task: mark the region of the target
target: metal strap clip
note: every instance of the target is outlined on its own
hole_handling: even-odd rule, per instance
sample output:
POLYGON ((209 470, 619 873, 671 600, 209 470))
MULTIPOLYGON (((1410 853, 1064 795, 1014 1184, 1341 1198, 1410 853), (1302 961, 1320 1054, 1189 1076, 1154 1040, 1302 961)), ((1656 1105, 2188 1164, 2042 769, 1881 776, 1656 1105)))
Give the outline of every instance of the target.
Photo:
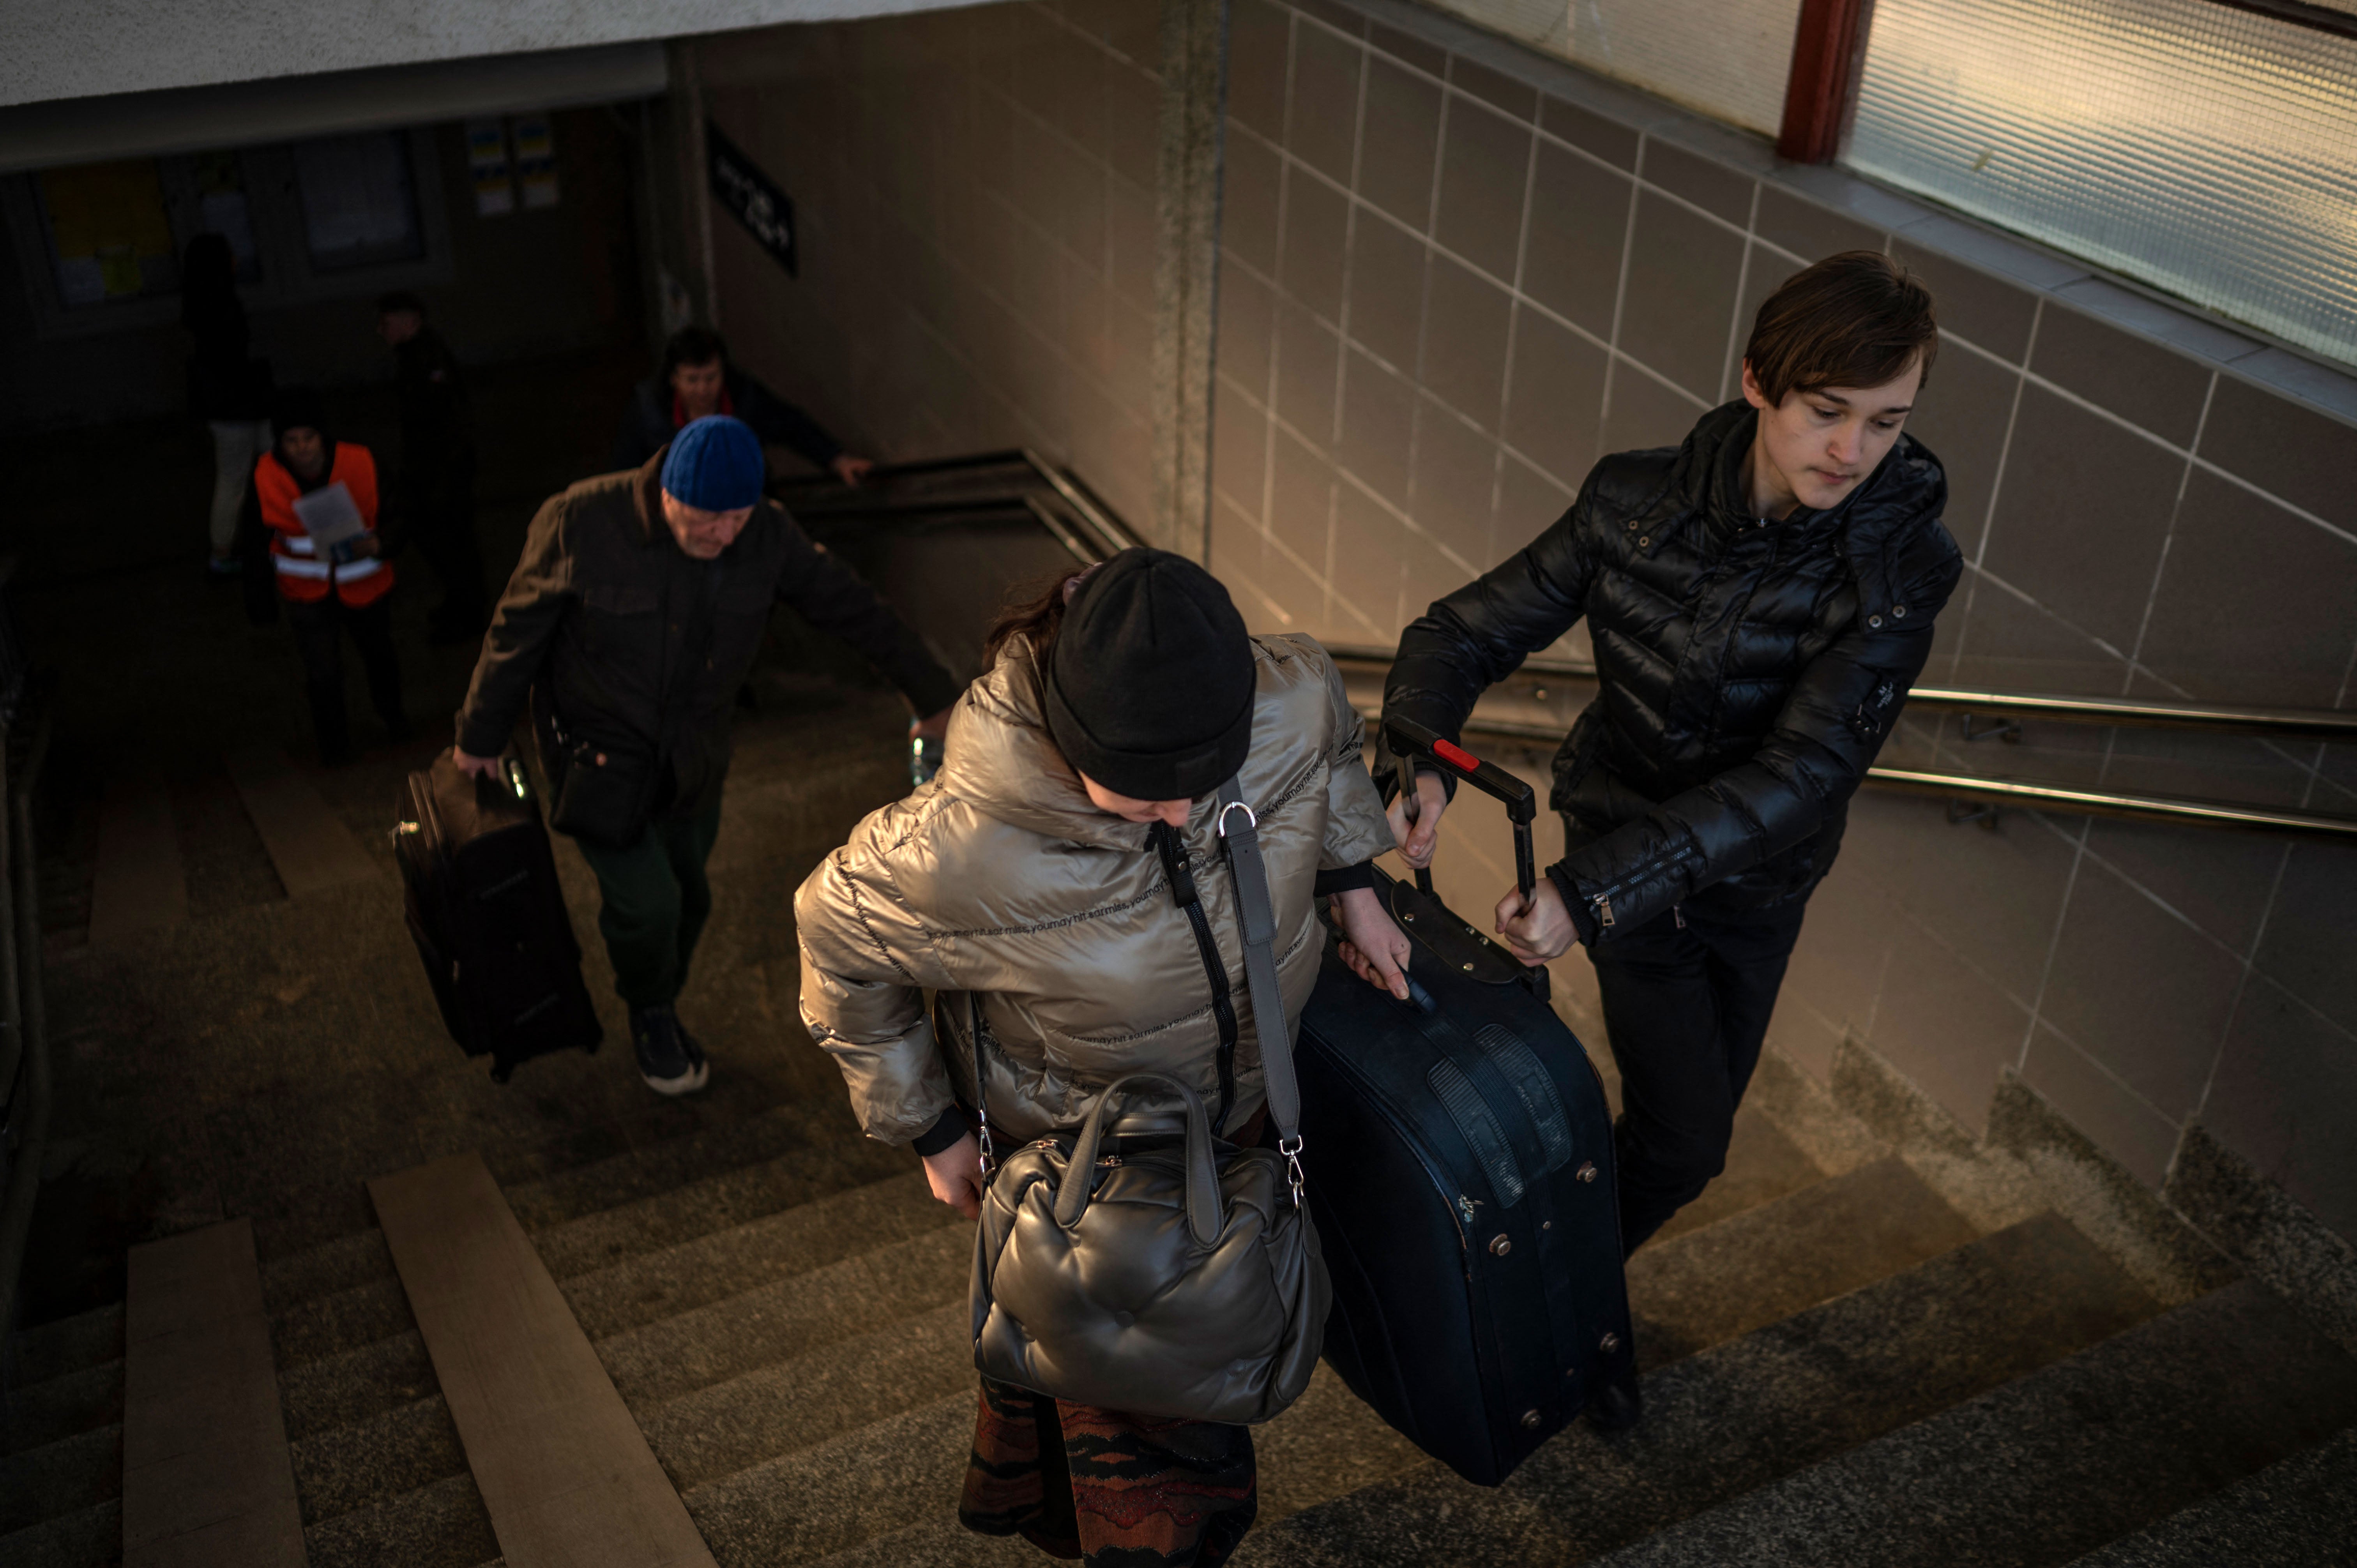
POLYGON ((1304 1175, 1299 1160, 1299 1155, 1304 1145, 1304 1139, 1297 1133, 1290 1139, 1280 1138, 1276 1148, 1287 1162, 1289 1181, 1294 1205, 1297 1208, 1302 1205, 1304 1191, 1304 1175))

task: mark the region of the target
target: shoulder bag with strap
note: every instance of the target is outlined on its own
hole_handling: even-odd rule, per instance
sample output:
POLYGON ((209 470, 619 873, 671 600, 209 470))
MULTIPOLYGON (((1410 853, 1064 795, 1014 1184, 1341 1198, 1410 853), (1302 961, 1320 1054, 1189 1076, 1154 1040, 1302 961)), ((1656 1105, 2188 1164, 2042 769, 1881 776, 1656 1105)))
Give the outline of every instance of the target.
MULTIPOLYGON (((1331 1292, 1302 1194, 1298 1095, 1274 952, 1275 921, 1254 816, 1232 779, 1220 788, 1218 825, 1241 916, 1248 999, 1260 1037, 1268 1111, 1280 1134, 1276 1151, 1223 1142, 1194 1089, 1166 1074, 1130 1074, 1100 1094, 1079 1132, 1037 1140, 996 1162, 985 1102, 985 1033, 978 999, 967 996, 986 1187, 969 1293, 976 1368, 987 1377, 1074 1402, 1142 1414, 1231 1423, 1262 1423, 1280 1413, 1303 1391, 1319 1357, 1331 1292), (1184 1112, 1183 1147, 1099 1155, 1122 1108, 1176 1101, 1184 1112)), ((1174 895, 1196 927, 1222 1029, 1222 1110, 1225 1112, 1235 1026, 1225 977, 1181 847, 1163 842, 1174 895)))

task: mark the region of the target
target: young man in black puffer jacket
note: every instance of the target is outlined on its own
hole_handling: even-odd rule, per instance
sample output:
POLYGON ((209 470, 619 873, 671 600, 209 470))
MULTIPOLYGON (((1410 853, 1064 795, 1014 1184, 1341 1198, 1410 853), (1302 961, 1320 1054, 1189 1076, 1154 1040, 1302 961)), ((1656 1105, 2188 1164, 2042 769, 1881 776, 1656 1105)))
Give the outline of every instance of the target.
MULTIPOLYGON (((1961 576, 1960 552, 1941 521, 1947 489, 1938 459, 1901 431, 1938 348, 1932 302, 1922 284, 1878 252, 1831 256, 1793 276, 1760 307, 1744 358, 1743 400, 1706 413, 1680 447, 1616 454, 1597 464, 1570 510, 1519 553, 1434 605, 1405 631, 1386 687, 1386 710, 1455 737, 1482 691, 1587 618, 1601 689, 1556 754, 1552 802, 1566 821, 1567 854, 1542 877, 1529 907, 1511 889, 1495 911, 1501 937, 1528 964, 1588 945, 1624 1097, 1618 1134, 1623 1248, 1632 1251, 1722 1171, 1734 1113, 1751 1076, 1808 897, 1835 858, 1847 807, 1932 650, 1933 621, 1961 576)), ((1428 864, 1447 797, 1442 779, 1424 776, 1413 828, 1394 801, 1393 825, 1410 865, 1428 864)))

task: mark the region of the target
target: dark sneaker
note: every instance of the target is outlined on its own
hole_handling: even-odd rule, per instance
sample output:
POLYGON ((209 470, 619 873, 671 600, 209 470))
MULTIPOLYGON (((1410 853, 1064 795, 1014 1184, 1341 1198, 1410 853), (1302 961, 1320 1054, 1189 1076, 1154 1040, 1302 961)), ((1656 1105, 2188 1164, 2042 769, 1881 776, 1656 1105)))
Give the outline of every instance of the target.
POLYGON ((700 1049, 691 1056, 673 1009, 668 1005, 632 1010, 631 1026, 637 1062, 643 1080, 655 1092, 672 1097, 703 1089, 708 1075, 700 1049))
POLYGON ((705 1052, 700 1042, 682 1024, 678 1024, 674 1015, 674 1026, 682 1046, 698 1075, 699 1087, 704 1082, 708 1072, 708 1065, 705 1052))

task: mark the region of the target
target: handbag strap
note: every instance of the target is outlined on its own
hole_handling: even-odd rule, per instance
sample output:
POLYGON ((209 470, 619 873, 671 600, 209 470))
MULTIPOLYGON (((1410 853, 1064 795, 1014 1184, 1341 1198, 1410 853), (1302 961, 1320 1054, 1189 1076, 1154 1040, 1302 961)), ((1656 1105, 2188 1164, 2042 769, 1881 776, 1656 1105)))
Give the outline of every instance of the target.
POLYGON ((1149 841, 1157 848, 1178 905, 1187 916, 1209 983, 1219 1041, 1217 1061, 1219 1099, 1211 1125, 1223 1134, 1232 1101, 1233 1059, 1239 1028, 1227 974, 1192 874, 1186 847, 1178 831, 1166 822, 1157 821, 1149 830, 1149 841))
POLYGON ((1276 924, 1264 861, 1258 843, 1256 816, 1242 797, 1237 779, 1232 776, 1218 790, 1217 828, 1229 862, 1243 929, 1247 991, 1260 1038, 1267 1106, 1279 1133, 1278 1151, 1286 1158, 1296 1207, 1302 1201, 1303 1176, 1298 1156, 1304 1144, 1299 1133, 1300 1101, 1292 1055, 1292 1042, 1273 950, 1276 924))
MULTIPOLYGON (((1276 924, 1254 816, 1233 777, 1219 787, 1217 828, 1230 867, 1243 933, 1247 994, 1260 1036, 1266 1101, 1279 1133, 1278 1151, 1286 1158, 1291 1189, 1297 1208, 1302 1200, 1304 1179, 1298 1156, 1304 1144, 1298 1128, 1300 1104, 1290 1036, 1273 948, 1276 924)), ((1211 978, 1221 1037, 1221 1115, 1211 1125, 1223 1123, 1231 1086, 1232 1064, 1237 1027, 1226 979, 1184 858, 1173 834, 1159 843, 1178 901, 1189 913, 1211 978)), ((977 993, 966 993, 981 1160, 986 1182, 997 1167, 986 1101, 985 1030, 977 993)))

